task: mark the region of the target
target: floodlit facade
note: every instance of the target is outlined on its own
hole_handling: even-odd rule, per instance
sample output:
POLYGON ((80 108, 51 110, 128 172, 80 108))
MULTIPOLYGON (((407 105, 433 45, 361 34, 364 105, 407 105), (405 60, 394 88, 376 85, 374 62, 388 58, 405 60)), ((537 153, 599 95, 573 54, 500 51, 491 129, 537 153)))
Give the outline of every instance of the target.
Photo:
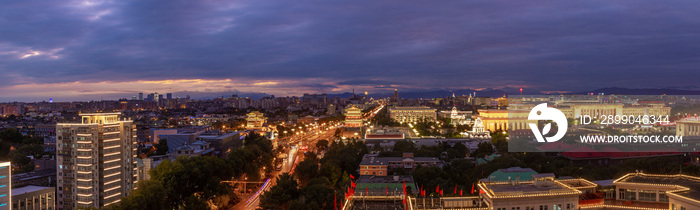
POLYGON ((0 210, 9 209, 11 209, 11 199, 12 201, 11 186, 12 183, 11 178, 11 163, 9 162, 0 162, 0 210))
POLYGON ((246 119, 247 125, 246 123, 246 128, 249 129, 261 129, 264 125, 265 124, 267 119, 264 115, 264 114, 258 111, 253 111, 249 113, 248 112, 246 119))
POLYGON ((91 207, 100 208, 117 203, 124 197, 136 186, 137 178, 137 145, 136 128, 131 121, 120 119, 120 113, 94 113, 92 114, 80 114, 82 121, 78 123, 59 123, 56 130, 57 140, 57 209, 72 209, 82 207, 91 207))
POLYGON ((527 124, 528 123, 527 118, 530 110, 513 110, 491 109, 481 109, 477 111, 479 114, 478 118, 480 118, 485 130, 491 131, 504 130, 516 130, 527 129, 529 128, 527 124))
POLYGON ((676 135, 681 136, 700 136, 700 118, 698 117, 689 117, 682 120, 676 121, 676 135))
POLYGON ((421 120, 433 121, 437 121, 437 110, 433 108, 419 106, 421 107, 388 107, 388 111, 391 118, 400 123, 417 122, 421 120))
POLYGON ((344 123, 345 127, 350 128, 357 128, 361 127, 363 123, 362 114, 362 110, 361 110, 354 105, 351 105, 349 108, 345 109, 345 121, 344 123))

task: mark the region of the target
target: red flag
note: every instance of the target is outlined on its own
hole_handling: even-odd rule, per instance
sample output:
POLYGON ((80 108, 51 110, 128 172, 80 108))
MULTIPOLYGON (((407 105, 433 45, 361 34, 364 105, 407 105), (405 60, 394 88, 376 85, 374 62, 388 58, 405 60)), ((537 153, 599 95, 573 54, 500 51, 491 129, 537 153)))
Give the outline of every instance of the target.
POLYGON ((369 191, 367 186, 366 189, 366 193, 369 194, 369 191))
POLYGON ((422 189, 420 193, 421 193, 421 196, 425 197, 425 189, 422 189))
POLYGON ((471 188, 470 194, 473 194, 475 192, 474 189, 474 182, 472 185, 472 190, 471 188))
POLYGON ((352 188, 356 188, 356 183, 355 183, 351 181, 351 184, 352 188))
POLYGON ((439 185, 437 185, 436 189, 436 193, 439 193, 440 189, 439 191, 439 185))
POLYGON ((406 193, 406 189, 405 180, 402 185, 403 190, 403 194, 402 203, 405 204, 406 204, 406 196, 407 198, 406 193))
POLYGON ((337 194, 334 193, 334 210, 337 210, 337 194))
POLYGON ((457 192, 457 186, 455 184, 454 193, 455 195, 457 192))
POLYGON ((459 193, 461 197, 463 195, 463 191, 464 190, 460 189, 460 193, 459 193))
POLYGON ((443 193, 443 190, 440 190, 440 194, 442 197, 443 193))
POLYGON ((349 175, 351 179, 355 179, 355 177, 351 174, 349 175))
POLYGON ((386 185, 386 195, 388 195, 388 185, 386 185))

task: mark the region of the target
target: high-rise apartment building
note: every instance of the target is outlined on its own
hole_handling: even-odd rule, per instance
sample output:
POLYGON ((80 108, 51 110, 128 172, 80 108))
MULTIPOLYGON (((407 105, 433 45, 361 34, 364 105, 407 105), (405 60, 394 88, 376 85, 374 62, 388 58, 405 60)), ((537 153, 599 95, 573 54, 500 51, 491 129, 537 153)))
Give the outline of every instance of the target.
POLYGON ((0 162, 0 210, 11 209, 11 195, 11 183, 12 185, 11 178, 11 163, 9 162, 0 162))
POLYGON ((57 140, 57 209, 72 209, 82 207, 91 207, 100 208, 117 203, 131 191, 136 186, 137 178, 137 147, 136 128, 131 121, 120 119, 120 113, 93 113, 89 114, 81 114, 81 123, 59 123, 56 130, 57 140))

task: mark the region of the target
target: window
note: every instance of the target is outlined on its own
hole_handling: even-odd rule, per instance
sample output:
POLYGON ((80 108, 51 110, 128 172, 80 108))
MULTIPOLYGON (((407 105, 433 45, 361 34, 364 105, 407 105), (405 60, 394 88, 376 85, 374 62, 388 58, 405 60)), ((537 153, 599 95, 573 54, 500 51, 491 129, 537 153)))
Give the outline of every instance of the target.
POLYGON ((659 202, 667 202, 669 201, 668 199, 668 195, 667 197, 666 192, 662 191, 657 192, 659 193, 659 202))
POLYGON ((648 190, 639 190, 639 198, 637 198, 641 201, 656 201, 656 191, 648 190))

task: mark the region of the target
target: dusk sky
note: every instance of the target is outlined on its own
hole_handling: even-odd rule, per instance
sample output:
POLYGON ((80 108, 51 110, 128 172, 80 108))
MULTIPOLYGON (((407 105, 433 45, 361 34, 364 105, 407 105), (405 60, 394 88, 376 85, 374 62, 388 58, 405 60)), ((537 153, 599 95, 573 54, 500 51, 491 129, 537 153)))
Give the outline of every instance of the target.
POLYGON ((32 101, 53 99, 59 101, 112 99, 135 96, 139 92, 174 92, 178 95, 190 94, 196 97, 215 92, 265 93, 284 96, 323 92, 338 93, 353 91, 386 92, 397 88, 403 91, 438 89, 470 89, 520 87, 551 91, 579 91, 607 87, 700 89, 700 1, 417 1, 259 1, 176 0, 172 1, 128 0, 102 1, 60 1, 7 0, 0 8, 0 101, 32 101))

